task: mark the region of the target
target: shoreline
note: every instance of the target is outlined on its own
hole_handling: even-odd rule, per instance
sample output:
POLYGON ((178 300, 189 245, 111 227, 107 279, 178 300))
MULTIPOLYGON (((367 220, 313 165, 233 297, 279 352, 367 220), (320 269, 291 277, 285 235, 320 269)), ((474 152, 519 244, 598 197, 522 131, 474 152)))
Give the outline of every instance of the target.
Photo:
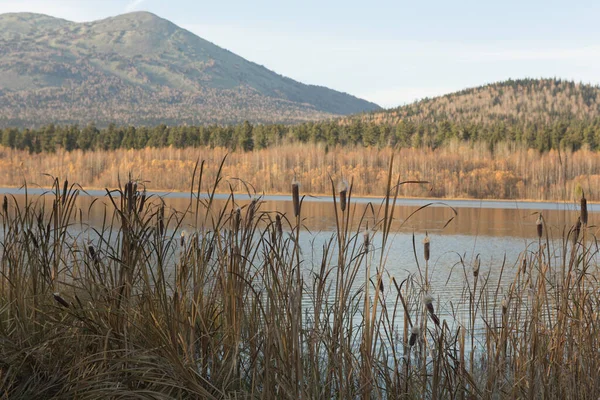
MULTIPOLYGON (((513 203, 561 204, 570 204, 577 206, 579 201, 573 200, 510 199, 505 199, 457 197, 424 197, 398 196, 397 202, 407 201, 442 202, 446 201, 453 202, 463 202, 487 204, 498 203, 508 204, 513 203)), ((191 196, 190 191, 174 190, 162 190, 147 190, 148 194, 167 197, 183 198, 191 196)), ((268 198, 289 196, 289 201, 291 201, 291 192, 285 192, 259 193, 249 197, 247 192, 232 192, 236 197, 240 196, 247 197, 240 200, 249 200, 255 197, 263 197, 268 198)), ((106 196, 106 190, 113 191, 118 188, 85 187, 81 187, 80 192, 83 196, 97 197, 106 196)), ((332 193, 304 193, 306 201, 324 201, 332 199, 332 193)), ((23 195, 25 191, 24 186, 0 186, 0 195, 12 194, 23 195)), ((50 192, 53 188, 49 186, 29 185, 27 187, 28 194, 33 191, 32 195, 39 195, 43 192, 50 192)), ((359 195, 351 197, 354 200, 378 200, 383 201, 386 197, 374 195, 359 195)), ((221 198, 231 196, 231 192, 215 192, 215 196, 221 198)), ((600 205, 600 201, 593 201, 588 199, 588 205, 600 205)), ((208 197, 208 192, 202 192, 202 197, 208 197)), ((272 199, 279 201, 287 201, 283 199, 272 199)))

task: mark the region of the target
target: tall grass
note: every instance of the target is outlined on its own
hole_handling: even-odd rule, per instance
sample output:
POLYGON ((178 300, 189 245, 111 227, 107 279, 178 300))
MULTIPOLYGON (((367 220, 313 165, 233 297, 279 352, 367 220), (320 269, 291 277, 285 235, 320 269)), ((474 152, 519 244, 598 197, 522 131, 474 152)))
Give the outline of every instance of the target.
MULTIPOLYGON (((2 208, 0 303, 0 398, 307 398, 597 398, 600 391, 597 374, 600 369, 597 270, 594 260, 597 247, 587 216, 565 233, 561 248, 556 249, 540 214, 538 219, 539 237, 523 253, 510 285, 503 286, 481 271, 478 257, 473 265, 462 263, 465 284, 462 299, 445 299, 443 288, 432 287, 428 255, 435 250, 435 240, 428 237, 422 253, 413 249, 419 273, 403 277, 388 277, 386 264, 395 204, 402 183, 390 163, 383 204, 369 207, 359 216, 352 200, 353 182, 338 186, 331 178, 332 206, 338 230, 322 244, 320 258, 311 260, 301 248, 301 236, 309 234, 303 227, 301 186, 293 182, 294 216, 265 211, 260 196, 244 202, 233 192, 223 206, 216 207, 213 195, 223 187, 223 159, 212 182, 206 183, 204 163, 196 163, 192 177, 189 206, 184 210, 169 210, 160 198, 148 195, 142 184, 130 179, 114 191, 107 191, 105 204, 97 203, 91 207, 105 207, 103 224, 86 226, 86 211, 75 207, 82 188, 56 179, 46 197, 18 200, 5 196, 2 208), (454 302, 467 304, 467 317, 454 312, 454 302)), ((514 268, 504 265, 503 274, 514 268)))

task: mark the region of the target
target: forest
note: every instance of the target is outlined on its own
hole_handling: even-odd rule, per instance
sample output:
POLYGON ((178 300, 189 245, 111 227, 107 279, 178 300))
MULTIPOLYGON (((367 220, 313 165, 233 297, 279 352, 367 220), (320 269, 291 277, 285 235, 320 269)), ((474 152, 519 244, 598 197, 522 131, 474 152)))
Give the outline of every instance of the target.
MULTIPOLYGON (((200 124, 165 123, 154 125, 89 123, 84 126, 49 123, 26 127, 10 124, 0 116, 1 143, 4 147, 33 153, 80 150, 84 151, 155 148, 220 147, 230 150, 252 151, 293 143, 324 145, 329 148, 337 146, 351 146, 379 148, 417 148, 436 149, 455 141, 466 143, 484 143, 492 153, 500 142, 540 151, 565 150, 575 151, 584 148, 594 151, 600 148, 600 87, 555 79, 521 79, 495 83, 409 104, 393 109, 363 113, 341 118, 291 124, 257 124, 249 117, 245 122, 224 124, 200 124)), ((200 114, 197 120, 204 120, 200 114)))
POLYGON ((253 151, 291 143, 323 144, 329 147, 340 146, 355 146, 380 148, 425 148, 436 149, 456 140, 465 143, 485 143, 491 151, 500 143, 510 143, 544 152, 551 150, 567 149, 574 152, 582 148, 596 151, 600 146, 600 117, 592 119, 579 120, 575 119, 552 122, 496 122, 492 124, 464 122, 454 122, 450 120, 417 123, 403 120, 395 125, 382 124, 375 122, 364 122, 359 119, 348 121, 325 121, 290 125, 274 124, 270 125, 252 124, 247 121, 238 125, 182 126, 168 126, 163 124, 152 127, 118 126, 111 124, 105 128, 99 128, 92 124, 82 127, 75 125, 62 126, 50 124, 38 129, 5 128, 1 132, 1 146, 33 153, 54 152, 58 149, 83 151, 174 147, 178 148, 197 147, 223 147, 230 150, 253 151))

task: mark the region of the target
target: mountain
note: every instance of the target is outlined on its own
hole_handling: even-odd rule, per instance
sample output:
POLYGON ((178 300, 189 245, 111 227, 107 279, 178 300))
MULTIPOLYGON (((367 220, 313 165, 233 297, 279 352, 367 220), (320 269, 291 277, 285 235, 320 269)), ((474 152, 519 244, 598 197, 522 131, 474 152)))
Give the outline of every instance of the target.
POLYGON ((592 85, 557 79, 524 79, 514 80, 510 79, 433 98, 429 98, 392 109, 367 113, 354 117, 366 122, 395 125, 400 122, 429 123, 448 121, 455 123, 486 125, 502 122, 509 124, 541 123, 550 124, 558 121, 579 120, 590 120, 600 117, 600 87, 592 85))
POLYGON ((22 13, 0 14, 0 126, 38 126, 52 122, 62 124, 94 122, 102 126, 109 123, 142 125, 175 124, 235 123, 242 121, 283 123, 315 120, 379 109, 378 105, 323 87, 303 84, 275 73, 264 67, 248 61, 148 12, 136 12, 87 23, 76 23, 39 14, 22 13))

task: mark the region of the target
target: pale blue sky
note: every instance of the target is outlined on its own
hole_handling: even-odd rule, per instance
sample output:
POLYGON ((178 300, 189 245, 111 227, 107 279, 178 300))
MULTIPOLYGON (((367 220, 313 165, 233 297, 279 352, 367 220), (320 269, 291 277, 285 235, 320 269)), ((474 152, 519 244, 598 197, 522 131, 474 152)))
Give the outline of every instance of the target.
POLYGON ((327 1, 305 0, 301 1, 271 0, 233 1, 211 0, 0 0, 0 13, 25 11, 42 13, 77 21, 88 21, 137 10, 150 11, 216 44, 281 74, 306 83, 322 85, 373 101, 385 107, 392 107, 424 97, 444 94, 452 91, 510 78, 537 77, 557 77, 596 84, 600 82, 600 1, 441 1, 327 1))

